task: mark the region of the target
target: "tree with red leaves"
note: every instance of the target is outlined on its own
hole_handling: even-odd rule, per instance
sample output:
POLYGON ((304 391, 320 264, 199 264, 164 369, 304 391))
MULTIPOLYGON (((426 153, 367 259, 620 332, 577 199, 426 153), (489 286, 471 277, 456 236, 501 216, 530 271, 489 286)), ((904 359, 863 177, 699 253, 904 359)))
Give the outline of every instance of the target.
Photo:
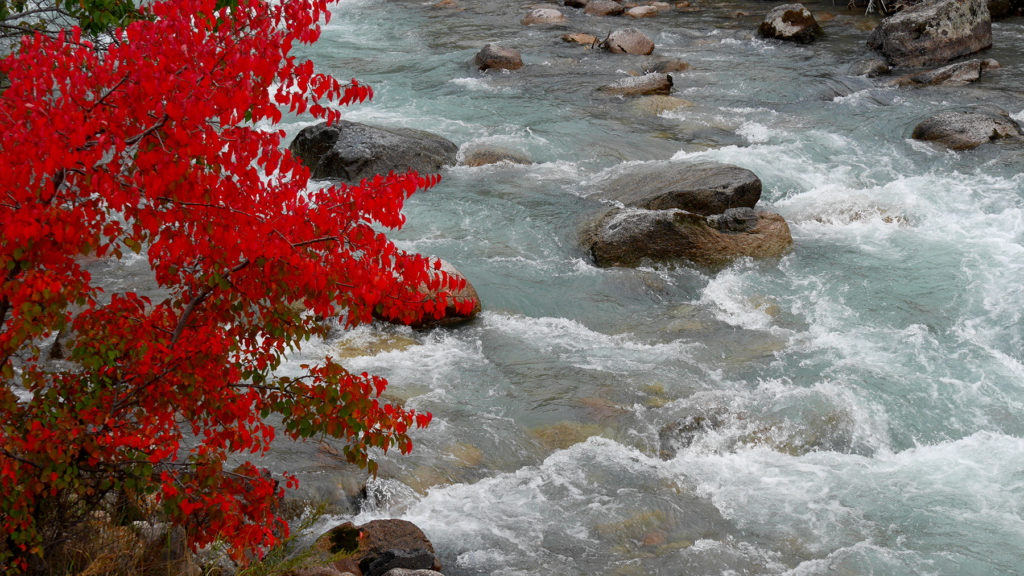
POLYGON ((0 67, 9 84, 0 95, 0 449, 0 565, 14 572, 38 570, 62 544, 70 526, 121 494, 155 498, 172 523, 184 526, 192 547, 224 540, 236 558, 252 557, 287 529, 276 515, 277 480, 249 463, 229 470, 224 464, 230 454, 265 453, 278 428, 294 440, 325 435, 345 441, 348 460, 374 469, 369 449, 410 451, 409 429, 429 423, 430 416, 377 401, 387 382, 377 376, 350 373, 329 358, 305 367, 298 378, 274 374, 286 354, 328 330, 321 318, 336 317, 349 326, 369 321, 373 313, 410 322, 425 315, 440 316, 464 280, 439 272, 439 262, 400 251, 378 229, 401 227, 403 201, 414 191, 435 185, 437 176, 387 175, 353 186, 308 187, 309 172, 281 148, 282 132, 264 128, 281 120, 283 108, 332 122, 340 118, 339 106, 372 97, 370 89, 354 80, 344 84, 290 55, 294 44, 316 41, 321 20, 329 18, 327 0, 261 1, 176 0, 147 4, 127 27, 114 29, 100 50, 77 29, 27 36, 0 67), (90 277, 86 264, 131 253, 146 257, 161 295, 106 291, 90 277), (67 351, 65 361, 52 361, 47 350, 57 334, 67 351), (421 289, 441 290, 439 298, 424 300, 421 289))

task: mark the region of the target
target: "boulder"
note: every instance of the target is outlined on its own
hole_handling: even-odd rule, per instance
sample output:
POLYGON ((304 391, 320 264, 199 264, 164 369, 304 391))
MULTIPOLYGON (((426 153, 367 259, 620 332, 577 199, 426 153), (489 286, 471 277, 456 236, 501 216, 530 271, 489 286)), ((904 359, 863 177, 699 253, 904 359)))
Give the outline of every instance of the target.
POLYGON ((669 95, 673 85, 673 81, 670 75, 659 73, 650 73, 640 76, 631 76, 623 78, 611 84, 600 87, 599 90, 613 94, 628 96, 659 95, 669 95))
POLYGON ((722 232, 749 232, 755 229, 759 220, 757 213, 753 208, 743 207, 741 208, 733 208, 727 209, 724 213, 708 216, 707 221, 710 226, 722 232))
POLYGON ((699 266, 717 268, 728 264, 739 257, 776 258, 786 253, 792 245, 792 238, 787 224, 781 216, 766 212, 757 213, 757 225, 743 232, 724 232, 711 225, 706 217, 681 210, 646 210, 628 208, 611 210, 584 232, 584 242, 597 266, 602 267, 618 266, 635 267, 647 261, 662 262, 688 261, 699 266))
POLYGON ((812 14, 801 4, 795 3, 776 6, 766 15, 758 30, 760 36, 770 38, 801 43, 811 43, 819 36, 823 34, 823 30, 815 20, 812 14))
POLYGON ((440 136, 421 130, 372 126, 343 120, 332 126, 324 123, 302 129, 290 145, 291 152, 310 169, 312 177, 316 179, 337 179, 351 183, 357 183, 376 174, 403 173, 411 169, 425 174, 438 172, 442 167, 455 164, 458 147, 450 141, 440 136))
MULTIPOLYGON (((414 322, 406 321, 402 319, 383 315, 375 312, 373 316, 378 319, 396 324, 404 324, 416 329, 425 329, 452 326, 466 322, 476 317, 482 309, 481 302, 477 293, 471 284, 467 280, 463 288, 452 293, 450 299, 468 300, 473 303, 472 309, 467 313, 460 313, 450 301, 446 307, 440 317, 426 317, 414 322)), ((432 289, 424 283, 419 286, 419 294, 424 300, 435 299, 443 290, 439 289, 432 289)), ((453 265, 446 261, 439 259, 441 263, 440 270, 451 276, 464 277, 453 265)))
POLYGON ((493 146, 475 146, 464 153, 463 164, 470 167, 476 167, 503 162, 526 165, 531 164, 531 160, 526 155, 519 151, 493 146))
POLYGON ((600 192, 592 197, 621 203, 626 206, 655 210, 671 209, 675 208, 706 216, 723 213, 730 208, 745 207, 753 208, 761 196, 762 186, 760 179, 752 171, 733 165, 706 162, 694 164, 677 163, 640 165, 604 184, 600 192))
POLYGON ((522 67, 523 63, 520 51, 501 47, 494 44, 486 44, 476 55, 474 59, 474 64, 481 70, 493 69, 506 70, 516 70, 522 67))
POLYGON ((991 141, 1004 140, 1023 141, 1024 135, 1021 129, 1006 111, 993 108, 981 108, 971 111, 947 111, 936 114, 919 123, 913 130, 912 139, 934 142, 954 150, 969 150, 991 141))
POLYGON ((635 101, 633 105, 633 109, 639 112, 656 116, 669 111, 684 107, 691 107, 695 104, 690 101, 671 96, 656 95, 645 96, 635 101))
POLYGON ((589 0, 584 10, 584 13, 596 16, 615 16, 622 15, 625 9, 621 4, 612 0, 589 0))
POLYGON ((882 20, 868 39, 868 46, 881 52, 892 65, 916 67, 921 67, 945 64, 951 60, 990 47, 992 43, 991 20, 985 0, 926 0, 882 20))
POLYGON ((598 41, 597 37, 584 33, 570 33, 562 36, 561 39, 566 42, 576 43, 588 46, 594 46, 598 41))
POLYGON ((632 28, 613 31, 604 42, 605 48, 614 54, 622 53, 640 55, 648 55, 652 53, 654 49, 654 44, 647 36, 637 29, 632 28))
POLYGON ((654 17, 658 15, 660 11, 658 7, 647 5, 649 6, 639 6, 628 9, 625 13, 629 17, 637 19, 654 17))
POLYGON ((538 8, 533 10, 524 17, 521 22, 524 25, 563 24, 566 20, 565 15, 557 9, 551 8, 538 8))
POLYGON ((868 59, 858 61, 852 64, 849 69, 850 74, 856 76, 865 76, 871 78, 890 73, 890 68, 886 61, 881 59, 868 59))
POLYGON ((931 70, 921 72, 899 78, 895 82, 900 85, 935 85, 962 86, 979 80, 984 65, 981 59, 973 59, 967 61, 959 62, 931 70))
POLYGON ((440 570, 441 566, 432 545, 420 529, 410 522, 398 519, 375 520, 359 526, 349 522, 336 526, 318 538, 312 547, 311 557, 303 564, 307 568, 318 566, 335 570, 342 573, 349 572, 366 576, 382 576, 390 571, 400 568, 412 570, 440 570))
POLYGON ((645 73, 652 72, 668 73, 685 71, 690 69, 690 64, 682 60, 673 58, 665 58, 648 65, 644 69, 645 73))

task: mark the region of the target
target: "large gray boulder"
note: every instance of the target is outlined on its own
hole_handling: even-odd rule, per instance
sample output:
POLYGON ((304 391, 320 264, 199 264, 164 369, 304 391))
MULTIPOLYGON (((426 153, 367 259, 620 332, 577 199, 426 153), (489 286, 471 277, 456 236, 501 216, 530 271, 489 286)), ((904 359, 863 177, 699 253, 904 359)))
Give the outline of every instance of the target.
POLYGON ((602 267, 619 266, 634 267, 647 262, 669 262, 686 261, 699 266, 713 268, 723 267, 739 257, 776 258, 786 253, 792 245, 792 238, 787 224, 781 216, 766 212, 757 213, 756 226, 741 226, 739 232, 731 232, 732 226, 721 227, 721 223, 700 215, 680 210, 648 210, 625 208, 610 211, 584 231, 584 245, 589 251, 596 265, 602 267))
POLYGON ((334 125, 323 123, 302 129, 289 147, 292 153, 310 169, 312 177, 316 179, 336 179, 351 183, 357 183, 378 174, 386 175, 390 172, 402 173, 413 169, 423 174, 435 173, 445 166, 455 164, 458 147, 450 141, 440 136, 424 131, 406 128, 377 127, 343 120, 334 125))
POLYGON ((722 213, 731 208, 745 207, 753 208, 760 198, 762 187, 760 179, 752 171, 733 165, 706 162, 694 164, 672 163, 666 164, 646 164, 638 166, 604 184, 594 198, 622 203, 626 206, 655 210, 671 209, 675 208, 705 216, 722 213))
POLYGON ((941 65, 955 58, 973 53, 992 46, 991 17, 985 0, 925 0, 881 21, 868 40, 868 46, 883 53, 891 65, 918 67, 941 65))
POLYGON ((1019 126, 1004 110, 986 107, 970 111, 947 111, 936 114, 919 123, 913 130, 912 137, 918 140, 934 142, 954 150, 969 150, 991 141, 1004 140, 1024 142, 1024 134, 1019 126))
POLYGON ((807 44, 813 42, 815 38, 823 34, 823 30, 810 12, 800 3, 778 5, 766 15, 758 30, 760 36, 765 37, 807 44))

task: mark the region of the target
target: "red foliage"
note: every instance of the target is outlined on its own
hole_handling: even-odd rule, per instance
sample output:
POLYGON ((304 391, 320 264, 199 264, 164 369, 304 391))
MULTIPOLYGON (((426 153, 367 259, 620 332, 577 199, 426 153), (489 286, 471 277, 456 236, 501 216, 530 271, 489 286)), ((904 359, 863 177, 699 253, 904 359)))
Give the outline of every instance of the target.
POLYGON ((24 39, 20 50, 0 63, 11 85, 0 94, 0 462, 0 564, 22 569, 48 545, 39 522, 56 500, 83 512, 113 491, 155 494, 175 522, 185 525, 193 546, 224 538, 239 557, 274 543, 276 483, 249 464, 229 472, 222 468, 229 453, 264 453, 276 430, 265 420, 272 414, 292 439, 323 435, 347 440, 346 456, 365 465, 369 448, 409 450, 409 427, 427 425, 430 416, 378 403, 385 380, 365 374, 350 374, 328 357, 295 379, 274 375, 285 353, 326 329, 313 318, 341 314, 347 326, 369 321, 373 311, 406 320, 443 312, 448 296, 424 302, 415 289, 421 284, 456 291, 463 281, 434 271, 430 260, 402 252, 373 227, 400 228, 402 202, 414 191, 435 185, 437 177, 393 174, 351 186, 307 189, 308 171, 281 148, 282 132, 264 129, 282 119, 281 107, 330 121, 340 119, 338 107, 373 96, 369 88, 354 81, 343 84, 290 55, 293 44, 317 40, 320 20, 330 17, 326 0, 239 0, 224 8, 213 0, 175 0, 147 5, 141 19, 116 32, 109 48, 99 52, 74 29, 56 38, 38 35, 24 39), (82 262, 96 258, 119 258, 128 251, 144 254, 167 297, 156 302, 136 293, 106 293, 92 281, 82 262), (69 363, 47 362, 41 348, 58 330, 72 335, 69 363))

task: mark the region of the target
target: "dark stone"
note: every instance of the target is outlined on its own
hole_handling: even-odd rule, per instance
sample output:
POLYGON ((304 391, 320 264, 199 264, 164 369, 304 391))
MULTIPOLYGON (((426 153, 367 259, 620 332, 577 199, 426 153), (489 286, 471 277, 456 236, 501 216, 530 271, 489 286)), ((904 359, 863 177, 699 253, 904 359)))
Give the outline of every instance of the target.
POLYGON ((958 57, 974 53, 991 46, 992 40, 990 15, 985 0, 925 0, 881 21, 868 39, 868 46, 883 53, 891 65, 917 67, 940 65, 958 57))
POLYGON ((564 0, 564 5, 568 7, 579 8, 585 8, 589 0, 564 0))
POLYGON ((415 170, 423 174, 437 173, 443 166, 455 165, 458 146, 443 137, 424 131, 406 128, 393 128, 377 127, 343 120, 332 126, 324 123, 302 129, 290 146, 291 152, 304 164, 309 167, 314 179, 338 179, 353 184, 378 174, 386 175, 390 172, 403 173, 409 170, 415 170))
POLYGON ((603 216, 584 233, 584 243, 598 267, 618 266, 635 267, 647 262, 668 262, 687 261, 702 267, 719 268, 740 257, 773 258, 782 256, 793 245, 789 229, 780 215, 768 213, 759 213, 757 226, 746 233, 723 233, 709 225, 704 216, 678 210, 660 210, 616 209, 603 216))
POLYGON ((993 108, 981 108, 971 111, 947 111, 936 114, 919 123, 913 130, 912 137, 918 140, 934 142, 954 150, 969 150, 989 142, 1000 140, 1024 141, 1024 134, 1021 129, 1006 111, 993 108))
POLYGON ((705 162, 694 164, 674 163, 640 165, 604 184, 595 198, 620 202, 627 206, 654 210, 675 208, 706 216, 723 213, 730 208, 743 207, 753 208, 761 196, 762 184, 757 175, 746 169, 732 165, 705 162))
POLYGON ((296 575, 315 567, 327 567, 342 572, 351 572, 365 576, 380 576, 395 568, 440 570, 440 563, 430 542, 419 528, 406 520, 391 519, 387 520, 375 520, 359 526, 349 522, 336 526, 318 538, 313 546, 311 558, 291 573, 296 575))
POLYGON ((364 576, 382 576, 393 569, 400 568, 416 570, 433 568, 435 556, 432 550, 428 551, 424 549, 408 550, 395 549, 397 550, 387 550, 374 557, 364 558, 359 565, 364 576))
POLYGON ((742 208, 731 208, 727 210, 722 214, 707 216, 707 222, 714 228, 722 232, 731 233, 748 232, 753 230, 758 225, 758 216, 754 208, 744 207, 742 208))
POLYGON ((795 3, 776 6, 766 15, 758 30, 759 34, 763 37, 796 42, 805 44, 813 42, 815 38, 823 34, 823 30, 814 18, 810 11, 801 4, 795 3))
POLYGON ((513 49, 505 48, 492 44, 486 44, 475 57, 474 63, 480 70, 495 69, 516 70, 522 67, 523 63, 521 55, 519 51, 513 49))

